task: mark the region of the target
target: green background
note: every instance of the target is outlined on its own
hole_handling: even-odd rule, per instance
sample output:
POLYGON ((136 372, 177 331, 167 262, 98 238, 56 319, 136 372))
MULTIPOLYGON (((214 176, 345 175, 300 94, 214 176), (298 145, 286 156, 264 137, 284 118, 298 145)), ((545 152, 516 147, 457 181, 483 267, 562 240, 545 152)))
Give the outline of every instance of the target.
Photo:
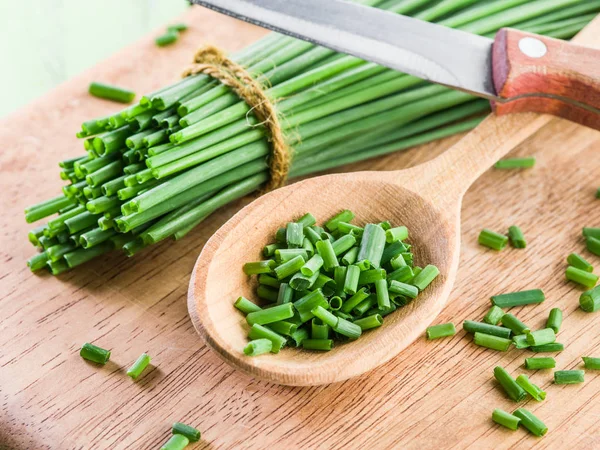
POLYGON ((0 73, 0 117, 3 117, 98 62, 123 47, 133 42, 148 32, 167 24, 189 7, 186 0, 0 0, 0 53, 2 63, 0 73))

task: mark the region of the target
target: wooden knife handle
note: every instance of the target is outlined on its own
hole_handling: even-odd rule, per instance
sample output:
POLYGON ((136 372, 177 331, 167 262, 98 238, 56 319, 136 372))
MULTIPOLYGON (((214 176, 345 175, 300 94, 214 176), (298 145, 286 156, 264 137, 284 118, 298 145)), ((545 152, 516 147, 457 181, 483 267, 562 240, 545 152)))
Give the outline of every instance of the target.
POLYGON ((497 34, 494 42, 492 54, 493 78, 496 91, 499 97, 506 98, 507 102, 493 102, 494 109, 498 115, 520 112, 536 112, 552 114, 600 130, 600 50, 581 46, 561 40, 541 36, 503 27, 497 34), (565 99, 569 99, 579 104, 566 103, 565 99))

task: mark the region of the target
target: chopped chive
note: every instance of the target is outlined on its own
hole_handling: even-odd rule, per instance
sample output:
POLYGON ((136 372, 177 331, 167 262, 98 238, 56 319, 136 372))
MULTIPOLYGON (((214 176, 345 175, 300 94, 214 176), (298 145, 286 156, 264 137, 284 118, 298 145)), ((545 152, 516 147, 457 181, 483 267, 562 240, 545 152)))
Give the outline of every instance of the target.
POLYGON ((274 271, 279 281, 298 272, 304 264, 305 260, 302 256, 298 255, 292 259, 274 268, 274 271))
POLYGON ((590 357, 582 357, 584 363, 584 367, 587 369, 596 370, 600 370, 600 358, 590 357))
POLYGON ((249 325, 257 324, 262 325, 287 319, 293 317, 294 313, 292 304, 287 303, 280 305, 274 306, 267 309, 252 312, 247 315, 246 319, 249 325))
POLYGON ((526 397, 527 393, 516 381, 505 369, 497 365, 494 369, 494 376, 510 399, 516 402, 520 402, 526 397))
POLYGON ((320 234, 315 231, 312 227, 307 227, 304 229, 304 233, 307 239, 315 246, 317 242, 321 240, 320 234))
POLYGON ((149 355, 143 352, 134 363, 127 371, 127 375, 133 379, 137 379, 150 363, 151 359, 149 355))
POLYGON ((513 343, 517 349, 521 349, 530 347, 529 343, 527 341, 527 335, 525 334, 520 334, 522 335, 517 335, 513 336, 512 341, 513 339, 513 343))
POLYGON ((389 262, 398 255, 402 255, 406 257, 405 260, 408 264, 407 258, 408 259, 412 258, 412 254, 408 250, 407 245, 399 241, 397 241, 392 243, 385 246, 383 253, 381 257, 381 264, 383 265, 389 262))
POLYGON ((524 157, 520 158, 508 158, 500 160, 493 165, 497 169, 511 169, 530 168, 534 167, 536 161, 535 157, 524 157))
POLYGON ((338 256, 344 253, 353 247, 356 243, 356 238, 351 235, 344 235, 332 243, 332 247, 336 256, 338 256))
POLYGON ((508 242, 508 237, 504 235, 495 232, 488 229, 483 229, 480 233, 478 239, 479 244, 498 251, 502 250, 506 246, 508 242))
POLYGON ((354 295, 344 301, 343 305, 341 306, 340 311, 344 313, 350 313, 356 306, 369 297, 370 293, 367 287, 363 287, 357 291, 354 295))
POLYGON ((329 272, 339 266, 339 264, 330 240, 321 240, 315 244, 318 254, 322 257, 323 261, 323 267, 325 271, 329 272))
POLYGON ((201 439, 201 435, 200 431, 195 428, 180 422, 175 422, 172 427, 172 435, 180 435, 184 436, 191 442, 196 442, 201 439))
POLYGON ((480 322, 465 320, 463 323, 463 329, 469 333, 473 333, 477 332, 490 335, 497 336, 502 338, 509 339, 511 334, 511 330, 507 328, 480 322))
POLYGON ((287 224, 286 231, 286 242, 289 248, 298 248, 302 247, 304 239, 304 227, 302 223, 291 222, 287 224))
POLYGON ((513 415, 521 419, 521 425, 523 426, 530 432, 536 436, 540 437, 545 435, 547 433, 548 429, 542 421, 529 411, 523 408, 519 408, 513 412, 513 415))
POLYGON ((537 346, 533 346, 529 347, 529 351, 530 350, 537 353, 556 352, 559 352, 564 350, 564 346, 563 344, 554 342, 555 343, 546 344, 537 346))
POLYGON ((516 382, 528 393, 537 401, 543 401, 546 397, 546 392, 539 388, 538 386, 531 382, 529 378, 525 374, 521 374, 516 378, 516 382))
POLYGON ((596 227, 597 228, 591 227, 584 227, 582 230, 582 235, 585 237, 592 237, 598 239, 600 239, 600 228, 596 227))
POLYGON ((335 281, 331 278, 321 273, 320 273, 315 282, 311 288, 312 290, 321 289, 324 295, 329 296, 335 293, 335 281))
POLYGON ((323 265, 323 259, 320 254, 315 254, 302 266, 300 270, 303 275, 310 276, 318 272, 323 265))
POLYGON ((361 317, 375 305, 377 305, 377 295, 372 294, 352 309, 352 315, 355 317, 361 317))
POLYGON ((330 326, 322 322, 320 318, 313 318, 311 322, 311 339, 329 339, 329 332, 330 326))
POLYGON ((576 268, 570 265, 566 270, 565 274, 567 280, 573 281, 588 288, 593 288, 597 284, 598 280, 598 276, 592 273, 576 268))
POLYGON ((290 337, 294 343, 297 348, 302 346, 302 343, 304 340, 309 338, 309 333, 307 329, 305 328, 299 328, 294 332, 290 335, 290 337))
POLYGON ((320 306, 324 308, 328 308, 328 303, 321 289, 316 290, 311 292, 299 299, 293 303, 294 308, 300 313, 304 313, 311 312, 315 307, 320 306))
POLYGON ((311 276, 304 275, 300 272, 296 272, 293 276, 289 282, 289 286, 293 289, 297 291, 304 291, 309 289, 315 282, 319 275, 318 271, 311 276))
POLYGON ((553 329, 549 328, 538 330, 531 332, 527 333, 527 341, 530 346, 538 346, 553 343, 556 339, 556 335, 553 329))
POLYGON ((243 350, 244 354, 248 356, 256 356, 267 353, 271 352, 273 347, 272 343, 269 339, 263 338, 255 339, 251 341, 247 344, 243 350))
POLYGON ((351 265, 355 263, 357 259, 359 248, 357 247, 353 247, 342 257, 341 262, 343 265, 347 266, 351 265))
POLYGON ((381 326, 383 322, 383 317, 379 314, 372 314, 374 315, 367 316, 363 318, 355 320, 354 324, 359 326, 363 331, 367 330, 381 326))
POLYGON ((517 306, 539 303, 545 301, 545 296, 542 290, 538 289, 530 290, 497 295, 490 297, 493 304, 501 308, 507 308, 517 306))
POLYGON ((278 289, 280 286, 281 282, 275 278, 267 274, 261 274, 258 276, 258 280, 259 284, 276 288, 278 289))
POLYGON ((483 318, 483 321, 491 325, 497 325, 500 321, 505 313, 504 312, 501 308, 495 305, 493 305, 483 318))
POLYGON ((380 222, 378 225, 384 229, 386 231, 392 228, 392 226, 390 222, 388 221, 382 221, 384 222, 380 222))
POLYGON ((594 237, 587 237, 586 240, 586 249, 595 255, 600 256, 600 239, 598 239, 594 237))
POLYGON ((348 320, 338 317, 337 323, 335 327, 332 327, 335 332, 341 335, 346 337, 351 340, 355 340, 359 338, 362 334, 362 330, 360 326, 348 320))
POLYGON ((403 255, 399 254, 390 260, 390 264, 394 270, 396 270, 402 267, 407 267, 407 264, 405 259, 403 255))
POLYGON ((274 251, 276 261, 280 263, 286 262, 296 257, 297 256, 301 256, 306 262, 308 259, 308 254, 304 248, 293 248, 289 249, 281 248, 283 249, 278 249, 274 251))
POLYGON ((302 348, 309 350, 330 351, 333 347, 333 340, 329 339, 303 339, 302 342, 302 348))
POLYGON ((174 434, 159 450, 183 450, 189 444, 189 440, 186 436, 179 434, 174 434))
POLYGON ((279 287, 278 294, 276 302, 279 305, 292 302, 294 293, 294 289, 290 285, 286 283, 281 283, 279 287))
POLYGON ((336 287, 335 295, 345 297, 344 286, 345 279, 346 277, 347 267, 343 266, 339 266, 334 269, 334 279, 336 287))
POLYGON ((556 362, 554 358, 550 357, 534 357, 530 358, 525 358, 525 366, 527 369, 534 370, 553 368, 556 366, 556 362))
POLYGON ((339 318, 328 311, 322 306, 317 306, 310 311, 315 317, 319 318, 322 322, 326 324, 335 330, 338 324, 339 318))
POLYGON ((398 281, 392 280, 389 285, 389 291, 412 299, 416 298, 419 292, 419 287, 415 286, 404 283, 398 281))
POLYGON ((254 262, 244 263, 243 270, 246 275, 267 274, 272 273, 276 265, 276 261, 269 259, 271 260, 267 260, 254 262))
POLYGON ((550 328, 554 330, 555 333, 558 333, 562 323, 563 315, 562 311, 558 308, 553 308, 550 312, 546 324, 546 328, 550 328))
POLYGON ((274 256, 276 250, 282 249, 282 245, 280 244, 274 243, 276 244, 269 244, 264 247, 263 248, 263 255, 268 258, 274 256))
POLYGON ((351 265, 347 267, 346 274, 344 282, 343 287, 344 292, 349 295, 353 295, 357 292, 359 276, 360 276, 360 269, 356 265, 351 265))
POLYGON ((572 253, 567 257, 567 261, 569 265, 584 271, 589 272, 593 272, 593 266, 586 260, 580 255, 576 253, 572 253))
POLYGON ((376 294, 377 302, 379 308, 385 308, 390 307, 390 302, 388 285, 386 279, 379 279, 374 282, 376 294))
POLYGON ((278 295, 278 289, 276 290, 261 284, 262 285, 259 285, 256 291, 258 297, 270 303, 274 303, 277 301, 278 295))
POLYGON ((503 325, 512 331, 516 335, 520 335, 525 333, 531 329, 522 322, 515 316, 509 313, 503 315, 501 321, 502 325, 503 325))
POLYGON ((251 328, 248 335, 251 340, 255 340, 266 339, 270 341, 272 346, 270 351, 273 353, 278 353, 282 347, 286 345, 286 338, 282 336, 274 331, 264 326, 254 323, 251 328))
POLYGON ((388 229, 385 231, 386 241, 388 243, 392 243, 398 241, 405 241, 408 237, 408 229, 404 226, 388 229))
POLYGON ((436 266, 432 265, 428 265, 424 268, 412 279, 411 284, 417 287, 419 291, 423 291, 439 274, 439 270, 436 266))
POLYGON ((492 416, 492 420, 497 423, 503 426, 512 430, 517 430, 519 424, 521 419, 511 414, 500 409, 494 409, 492 416))
POLYGON ((307 259, 315 255, 315 249, 312 243, 309 239, 305 237, 303 241, 302 248, 306 251, 307 255, 307 259))
POLYGON ((586 312, 594 312, 600 309, 600 286, 598 286, 581 294, 579 301, 580 305, 580 308, 586 312))
POLYGON ((561 370, 554 372, 554 384, 578 384, 584 382, 584 370, 561 370))
POLYGON ((426 330, 427 339, 432 340, 444 337, 452 336, 456 334, 456 330, 453 323, 443 323, 445 324, 440 324, 428 327, 426 330))
POLYGON ((103 365, 107 363, 110 357, 111 352, 89 343, 85 343, 82 347, 80 351, 80 356, 85 359, 94 362, 98 363, 103 365))
POLYGON ((522 231, 518 226, 514 225, 509 227, 508 232, 508 236, 513 247, 519 249, 526 248, 526 241, 524 235, 522 231))
POLYGON ((359 261, 369 261, 370 265, 375 268, 379 268, 382 262, 382 258, 386 241, 385 231, 379 225, 371 224, 367 224, 364 229, 364 230, 357 259, 359 261))
POLYGON ((135 92, 115 86, 103 83, 97 82, 92 82, 89 87, 89 93, 93 96, 118 102, 123 103, 130 103, 135 97, 135 92))
POLYGON ((340 222, 345 222, 347 223, 353 220, 355 216, 350 210, 343 210, 332 218, 327 222, 326 221, 325 226, 330 232, 337 230, 340 222))
POLYGON ((359 282, 359 286, 363 286, 375 283, 378 280, 386 280, 386 273, 384 269, 372 269, 370 270, 365 270, 360 273, 359 282))
POLYGON ((400 282, 407 283, 413 280, 414 276, 413 270, 408 266, 404 266, 395 270, 387 276, 388 281, 390 282, 394 280, 400 282))
POLYGON ((507 351, 510 347, 512 343, 512 340, 482 333, 478 332, 474 332, 474 342, 476 345, 499 351, 507 351))
POLYGON ((168 32, 155 38, 155 44, 160 47, 162 47, 170 45, 176 42, 177 41, 179 36, 177 32, 172 31, 168 31, 168 32))
POLYGON ((295 222, 300 224, 305 228, 310 227, 316 224, 316 218, 310 213, 306 213, 295 222))
MULTIPOLYGON (((32 257, 27 261, 27 265, 33 273, 34 272, 40 270, 46 267, 49 260, 49 257, 46 250, 42 252, 37 254, 32 257)), ((55 247, 50 247, 49 250, 55 247)))
POLYGON ((277 322, 271 323, 265 327, 281 335, 290 336, 297 331, 298 325, 294 323, 286 321, 281 321, 277 322))
POLYGON ((352 233, 357 237, 361 237, 364 232, 364 228, 345 222, 339 222, 338 225, 338 231, 343 234, 348 234, 352 233))

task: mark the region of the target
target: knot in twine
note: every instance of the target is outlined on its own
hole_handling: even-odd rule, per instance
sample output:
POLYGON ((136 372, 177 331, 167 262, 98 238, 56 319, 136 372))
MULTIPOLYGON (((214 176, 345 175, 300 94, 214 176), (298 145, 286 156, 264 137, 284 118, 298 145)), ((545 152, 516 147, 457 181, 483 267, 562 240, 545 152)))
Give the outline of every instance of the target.
POLYGON ((219 48, 212 46, 206 46, 198 50, 194 58, 194 62, 182 73, 182 78, 202 73, 218 80, 223 84, 230 87, 248 105, 258 118, 261 125, 264 125, 267 131, 267 137, 271 144, 272 152, 269 159, 270 179, 264 188, 265 192, 281 187, 285 184, 290 169, 290 152, 285 141, 281 125, 274 105, 266 94, 262 86, 240 65, 231 60, 219 48))

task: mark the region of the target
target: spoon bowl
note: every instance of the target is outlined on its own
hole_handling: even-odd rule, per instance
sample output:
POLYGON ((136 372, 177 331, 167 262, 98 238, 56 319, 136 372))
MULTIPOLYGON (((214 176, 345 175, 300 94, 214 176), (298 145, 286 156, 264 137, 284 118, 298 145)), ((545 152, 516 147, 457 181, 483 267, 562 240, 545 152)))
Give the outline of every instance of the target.
POLYGON ((479 127, 442 155, 429 162, 407 170, 388 172, 363 172, 322 176, 296 183, 263 196, 241 210, 219 229, 207 243, 196 262, 189 286, 188 307, 195 328, 213 350, 231 365, 255 377, 286 385, 317 385, 335 382, 359 375, 391 359, 424 332, 446 304, 456 276, 459 253, 460 207, 464 193, 478 176, 501 157, 548 122, 549 117, 530 114, 519 114, 514 116, 488 117, 479 127), (350 209, 357 215, 353 223, 362 224, 389 220, 395 225, 407 225, 417 265, 434 264, 440 269, 440 276, 413 301, 385 318, 382 327, 366 332, 356 341, 338 344, 330 352, 314 352, 293 348, 285 348, 278 354, 247 357, 242 351, 247 342, 248 326, 242 314, 233 307, 234 300, 241 295, 255 299, 256 280, 243 274, 242 266, 245 262, 259 260, 263 246, 274 241, 276 229, 310 211, 321 223, 343 209, 350 209))

